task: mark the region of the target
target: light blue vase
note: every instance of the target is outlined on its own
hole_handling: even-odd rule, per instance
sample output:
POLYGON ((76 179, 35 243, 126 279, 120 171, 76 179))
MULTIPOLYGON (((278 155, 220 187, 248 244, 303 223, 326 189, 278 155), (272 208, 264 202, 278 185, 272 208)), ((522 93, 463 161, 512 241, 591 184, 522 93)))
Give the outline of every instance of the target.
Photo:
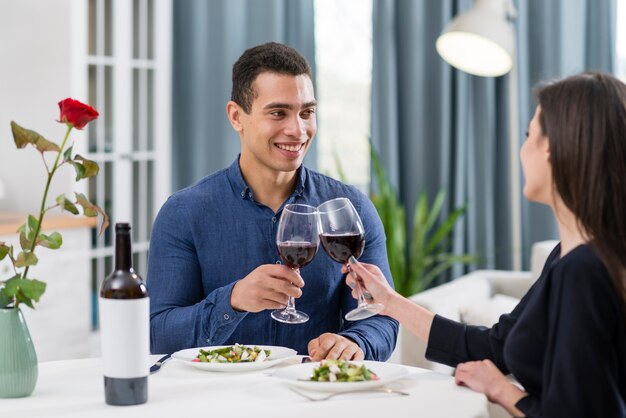
POLYGON ((0 313, 0 398, 12 398, 29 396, 34 391, 38 375, 38 369, 36 353, 23 315, 19 308, 1 308, 0 313))

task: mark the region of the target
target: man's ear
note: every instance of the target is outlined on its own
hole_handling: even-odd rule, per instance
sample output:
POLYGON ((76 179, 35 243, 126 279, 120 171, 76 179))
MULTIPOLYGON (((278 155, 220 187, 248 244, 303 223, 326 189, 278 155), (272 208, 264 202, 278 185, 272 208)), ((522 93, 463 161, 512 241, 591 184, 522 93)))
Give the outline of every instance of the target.
POLYGON ((229 101, 226 106, 227 115, 230 122, 234 130, 241 133, 243 129, 241 118, 243 110, 238 104, 233 101, 229 101))

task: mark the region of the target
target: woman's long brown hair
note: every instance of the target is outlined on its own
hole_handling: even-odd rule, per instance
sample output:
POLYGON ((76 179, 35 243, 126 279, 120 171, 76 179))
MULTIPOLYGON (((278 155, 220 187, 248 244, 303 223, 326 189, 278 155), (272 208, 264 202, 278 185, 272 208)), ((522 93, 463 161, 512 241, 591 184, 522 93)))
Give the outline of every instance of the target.
POLYGON ((549 138, 551 163, 554 185, 563 202, 579 220, 579 227, 591 238, 590 245, 603 261, 610 274, 621 301, 623 310, 626 315, 626 85, 611 75, 601 73, 587 72, 560 80, 540 88, 537 93, 540 108, 540 122, 543 133, 549 138))

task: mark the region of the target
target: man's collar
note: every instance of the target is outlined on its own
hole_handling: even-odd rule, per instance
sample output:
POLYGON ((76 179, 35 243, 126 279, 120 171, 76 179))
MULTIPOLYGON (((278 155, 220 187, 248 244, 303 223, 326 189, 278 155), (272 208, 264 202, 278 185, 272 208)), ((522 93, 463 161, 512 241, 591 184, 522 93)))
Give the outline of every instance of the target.
MULTIPOLYGON (((237 157, 227 170, 228 177, 236 192, 238 192, 242 199, 253 199, 253 192, 246 183, 243 177, 239 164, 240 154, 237 157)), ((304 193, 308 169, 302 164, 298 170, 296 184, 292 194, 296 196, 300 196, 304 193)))

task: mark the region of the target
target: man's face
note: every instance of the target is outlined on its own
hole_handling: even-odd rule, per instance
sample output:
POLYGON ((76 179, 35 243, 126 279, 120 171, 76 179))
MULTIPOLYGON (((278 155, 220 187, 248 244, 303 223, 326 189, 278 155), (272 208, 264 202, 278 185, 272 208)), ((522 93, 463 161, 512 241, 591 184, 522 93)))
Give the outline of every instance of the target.
POLYGON ((246 114, 241 108, 239 112, 239 124, 234 128, 240 132, 242 147, 240 163, 243 169, 260 170, 268 169, 274 172, 293 172, 300 166, 316 132, 316 103, 311 79, 306 75, 295 76, 268 72, 259 73, 252 86, 256 94, 251 106, 250 114, 246 114))

